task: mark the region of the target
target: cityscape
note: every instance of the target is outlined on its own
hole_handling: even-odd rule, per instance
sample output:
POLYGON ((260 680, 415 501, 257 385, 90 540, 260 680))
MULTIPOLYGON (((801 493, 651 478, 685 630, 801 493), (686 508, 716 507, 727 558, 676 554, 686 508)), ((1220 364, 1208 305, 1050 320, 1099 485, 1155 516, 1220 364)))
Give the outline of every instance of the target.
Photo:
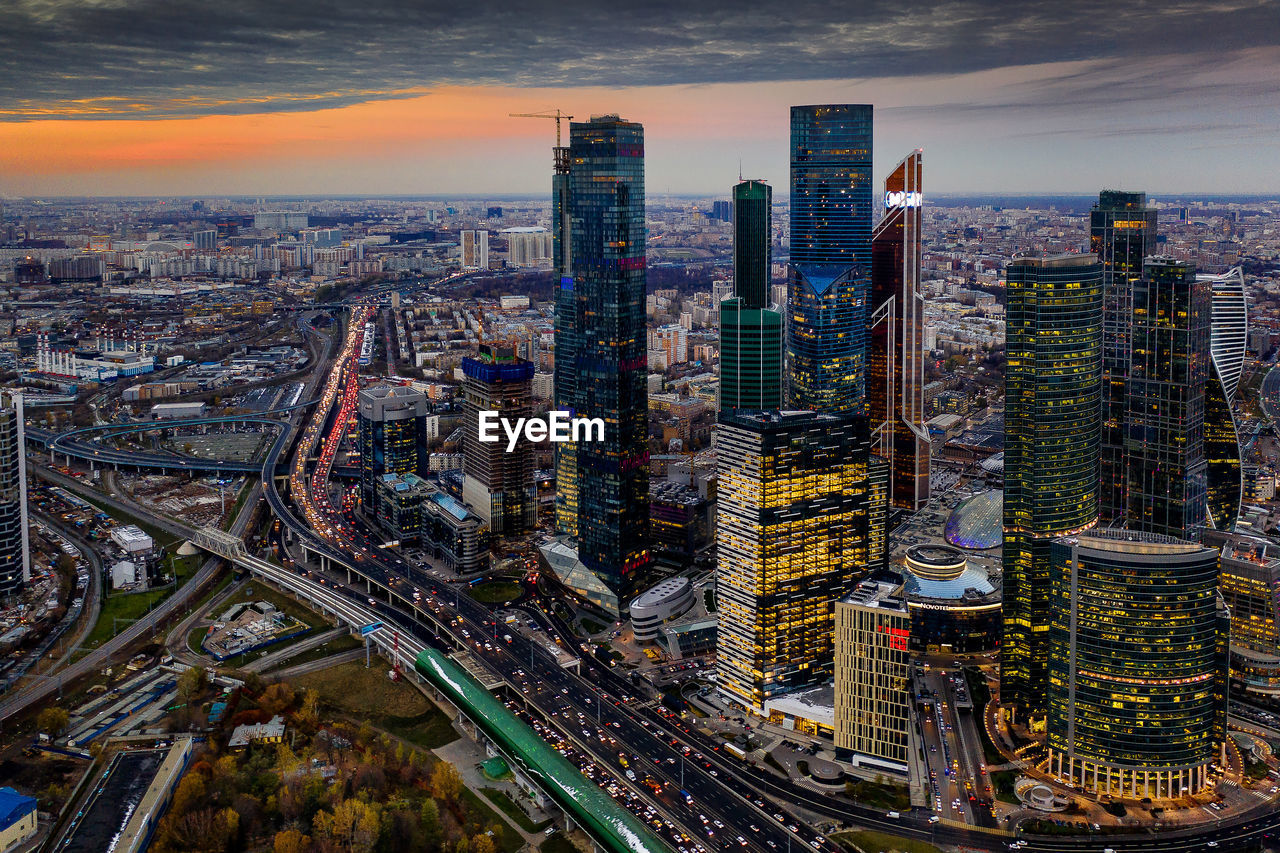
MULTIPOLYGON (((1001 156, 995 142, 971 175, 929 118, 915 140, 899 77, 886 80, 884 105, 861 56, 828 75, 825 42, 802 61, 812 86, 756 57, 740 68, 726 31, 723 69, 673 68, 694 86, 766 85, 742 144, 708 161, 641 90, 680 85, 620 50, 616 70, 557 35, 582 80, 551 80, 527 98, 480 98, 520 166, 487 168, 466 151, 444 172, 406 170, 374 120, 359 158, 375 169, 365 193, 337 178, 349 153, 300 154, 284 176, 243 154, 255 191, 199 146, 166 162, 181 123, 276 119, 430 99, 404 81, 335 53, 352 89, 265 71, 259 96, 235 53, 211 59, 208 39, 242 37, 212 9, 204 36, 172 30, 192 56, 128 70, 115 43, 68 63, 68 80, 33 71, 23 100, 0 95, 0 134, 12 141, 0 188, 0 851, 440 851, 444 853, 863 853, 1280 851, 1280 189, 1266 185, 1267 162, 1222 164, 1211 141, 1186 153, 1116 146, 1102 168, 1045 129, 1064 161, 988 184, 1001 156), (130 121, 153 126, 157 153, 121 172, 108 152, 130 121), (43 103, 56 121, 103 129, 96 147, 68 128, 67 149, 39 150, 43 103), (1233 168, 1256 171, 1260 185, 1201 191, 1233 168), (185 70, 203 57, 228 88, 218 96, 185 70), (804 98, 866 73, 844 100, 804 98), (786 139, 786 163, 755 145, 786 139), (205 192, 184 170, 207 161, 205 192), (315 166, 309 190, 287 183, 315 166), (115 191, 126 171, 140 192, 115 191)), ((1008 91, 970 76, 1032 66, 986 59, 930 65, 942 98, 963 80, 976 103, 1008 91)), ((1135 50, 1128 13, 1117 11, 1115 54, 1080 54, 1066 39, 1043 62, 1075 62, 1063 80, 1135 50)), ((548 68, 519 47, 493 55, 516 91, 548 68)), ((47 14, 0 12, 18 36, 72 10, 56 0, 47 14)), ((491 83, 461 56, 438 94, 491 83)), ((397 58, 402 38, 371 10, 368 37, 397 58)), ((1248 55, 1279 68, 1262 19, 1248 55)), ((285 39, 264 49, 274 61, 313 61, 285 39)), ((634 50, 669 58, 668 42, 647 30, 634 50)), ((884 21, 891 54, 909 56, 913 40, 884 21)), ((706 10, 690 12, 686 32, 708 44, 706 10)), ((1084 138, 1108 139, 1107 119, 1088 118, 1084 138)), ((424 130, 424 163, 449 147, 424 130)), ((423 28, 439 51, 459 31, 423 28)))

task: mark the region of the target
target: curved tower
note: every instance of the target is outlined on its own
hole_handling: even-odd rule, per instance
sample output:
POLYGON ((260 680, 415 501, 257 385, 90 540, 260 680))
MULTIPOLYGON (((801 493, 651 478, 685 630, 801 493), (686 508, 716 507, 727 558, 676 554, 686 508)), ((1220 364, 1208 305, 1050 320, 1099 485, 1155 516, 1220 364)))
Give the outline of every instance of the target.
POLYGON ((1233 407, 1242 374, 1248 338, 1248 304, 1242 268, 1236 267, 1221 276, 1202 275, 1197 278, 1209 281, 1212 291, 1211 360, 1212 368, 1205 394, 1205 455, 1207 462, 1208 510, 1212 527, 1222 530, 1233 530, 1242 500, 1242 475, 1238 431, 1234 420, 1233 407))

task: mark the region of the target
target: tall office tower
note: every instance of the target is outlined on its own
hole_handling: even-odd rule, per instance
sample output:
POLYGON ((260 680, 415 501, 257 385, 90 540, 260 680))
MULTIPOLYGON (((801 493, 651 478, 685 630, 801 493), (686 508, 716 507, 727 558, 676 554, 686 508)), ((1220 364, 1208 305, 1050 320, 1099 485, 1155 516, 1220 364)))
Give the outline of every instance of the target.
POLYGON ((909 769, 909 710, 911 699, 909 684, 909 656, 910 618, 903 583, 870 579, 862 582, 850 595, 835 604, 835 714, 834 745, 860 767, 906 774, 909 769))
POLYGON ((772 188, 761 180, 746 180, 733 187, 734 257, 734 295, 720 302, 720 368, 719 409, 738 408, 756 410, 780 409, 784 406, 783 357, 783 314, 769 308, 772 254, 772 188))
POLYGON ((461 262, 464 269, 488 270, 489 266, 488 230, 462 230, 461 235, 461 262))
POLYGON ((1248 305, 1242 268, 1236 267, 1221 276, 1203 276, 1210 284, 1212 295, 1211 359, 1213 369, 1205 391, 1205 454, 1207 462, 1207 478, 1209 522, 1217 530, 1233 530, 1238 519, 1243 496, 1243 480, 1239 439, 1233 408, 1243 370, 1249 336, 1248 305))
POLYGON ((376 520, 385 513, 379 497, 378 481, 386 474, 412 474, 424 476, 428 473, 428 450, 427 401, 424 394, 407 386, 381 385, 363 389, 357 394, 358 440, 360 452, 360 475, 361 499, 365 512, 376 520))
POLYGON ((1274 591, 1280 588, 1280 544, 1262 536, 1214 530, 1202 533, 1201 544, 1221 550, 1219 587, 1231 615, 1230 676, 1243 683, 1246 691, 1273 695, 1280 687, 1280 601, 1274 591))
MULTIPOLYGON (((552 224, 553 240, 553 264, 557 278, 555 294, 554 332, 553 398, 556 409, 572 412, 576 404, 577 382, 577 319, 572 273, 572 255, 569 193, 570 171, 570 151, 568 147, 559 146, 553 149, 554 159, 552 224)), ((556 530, 573 537, 578 535, 578 499, 576 449, 571 441, 556 444, 555 455, 556 477, 556 530)))
POLYGON ((819 105, 791 107, 790 262, 786 338, 789 401, 793 407, 833 413, 866 414, 866 345, 871 266, 872 216, 872 107, 868 105, 819 105))
POLYGON ((1125 521, 1129 529, 1195 540, 1207 521, 1207 463, 1204 449, 1206 388, 1212 372, 1210 342, 1212 296, 1209 282, 1197 279, 1190 263, 1163 257, 1147 258, 1143 276, 1134 283, 1129 376, 1125 386, 1125 455, 1127 476, 1125 521))
POLYGON ((1131 348, 1131 322, 1133 307, 1133 285, 1141 277, 1144 259, 1155 252, 1156 242, 1157 210, 1148 207, 1145 193, 1104 190, 1090 213, 1090 250, 1099 257, 1103 268, 1104 310, 1104 370, 1099 506, 1100 521, 1104 524, 1124 518, 1126 512, 1125 415, 1125 384, 1129 375, 1131 348))
POLYGON ((867 384, 868 405, 873 432, 873 451, 889 461, 891 504, 913 512, 929 500, 930 443, 924 424, 924 303, 920 285, 922 218, 922 151, 916 150, 903 159, 885 180, 885 218, 875 227, 871 248, 871 297, 867 384))
POLYGON ((578 558, 584 566, 614 592, 624 610, 644 583, 653 559, 649 547, 649 499, 648 494, 644 144, 642 125, 611 115, 571 124, 567 199, 569 212, 571 276, 562 276, 557 301, 556 403, 579 417, 602 418, 606 424, 604 441, 579 442, 572 451, 576 480, 578 558))
POLYGON ((1163 799, 1198 793, 1208 785, 1211 763, 1225 757, 1227 701, 1226 644, 1230 634, 1230 618, 1218 592, 1219 554, 1216 549, 1166 536, 1109 529, 1055 541, 1052 546, 1052 600, 1047 769, 1060 780, 1089 793, 1122 797, 1163 799))
POLYGON ((481 412, 493 412, 513 424, 532 415, 532 390, 533 364, 495 347, 481 346, 478 358, 463 358, 463 500, 488 526, 495 536, 518 536, 532 531, 536 525, 537 500, 535 481, 535 455, 532 443, 522 436, 510 452, 506 435, 497 427, 498 441, 484 442, 480 440, 481 412))
POLYGON ((768 701, 785 692, 826 682, 833 674, 835 603, 853 590, 867 571, 867 466, 869 442, 865 417, 800 411, 764 412, 726 409, 720 413, 718 433, 717 594, 718 608, 717 667, 719 688, 727 697, 761 715, 768 701))
POLYGON ((24 435, 24 411, 22 395, 0 390, 0 601, 17 593, 30 579, 30 548, 28 524, 26 458, 24 435))
POLYGON ((1097 523, 1103 307, 1102 268, 1093 254, 1015 257, 1007 267, 1007 351, 1003 520, 1003 625, 1001 649, 1001 700, 1020 707, 1033 717, 1042 717, 1046 708, 1050 590, 1049 552, 1052 539, 1086 530, 1097 523))

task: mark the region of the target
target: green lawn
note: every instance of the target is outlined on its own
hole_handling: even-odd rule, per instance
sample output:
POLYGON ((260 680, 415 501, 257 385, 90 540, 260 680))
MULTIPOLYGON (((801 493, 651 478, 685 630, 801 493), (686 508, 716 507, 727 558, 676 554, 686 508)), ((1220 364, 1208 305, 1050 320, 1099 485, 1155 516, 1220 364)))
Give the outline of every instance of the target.
POLYGON ((927 842, 894 836, 886 833, 863 830, 840 832, 829 837, 847 849, 862 851, 860 853, 888 853, 893 850, 899 853, 941 853, 941 849, 927 842))
POLYGON ((546 820, 535 824, 517 803, 512 800, 505 791, 495 788, 487 787, 482 789, 483 793, 509 817, 517 823, 521 828, 530 833, 544 830, 551 820, 546 820))
POLYGON ((428 711, 412 717, 402 717, 387 715, 371 717, 375 725, 419 747, 430 750, 443 746, 457 739, 458 735, 447 716, 437 709, 433 708, 428 711))
POLYGON ((487 581, 472 588, 469 593, 475 600, 487 604, 501 604, 519 597, 522 591, 518 584, 504 581, 487 581))
POLYGON ((96 506, 103 512, 110 516, 121 524, 127 525, 132 524, 137 526, 150 536, 151 536, 157 546, 167 547, 179 541, 178 537, 161 530, 129 513, 110 508, 95 501, 93 496, 77 493, 78 495, 96 506))
POLYGON ((540 845, 539 850, 543 853, 579 853, 578 849, 568 838, 563 831, 558 831, 550 836, 540 845))
POLYGON ((989 773, 997 800, 1013 804, 1019 804, 1014 792, 1014 783, 1018 775, 1017 771, 1011 770, 1000 770, 989 773))
POLYGON ((349 634, 345 634, 337 638, 292 656, 281 662, 281 667, 291 667, 321 659, 329 656, 362 647, 361 641, 349 634))
POLYGON ((224 611, 234 604, 251 601, 267 601, 283 612, 314 629, 323 623, 322 617, 300 602, 273 589, 256 580, 250 580, 236 594, 219 605, 219 611, 224 611))
POLYGON ((845 783, 845 793, 857 802, 876 808, 882 808, 888 810, 900 810, 910 808, 910 794, 907 786, 885 782, 881 783, 864 780, 852 780, 845 783))
POLYGON ((495 824, 501 827, 500 838, 495 838, 498 849, 506 853, 513 853, 525 844, 523 837, 511 827, 508 821, 493 809, 471 790, 464 787, 461 791, 460 800, 464 804, 468 814, 468 825, 474 824, 475 830, 482 831, 491 825, 495 824))
POLYGON ((171 586, 163 589, 131 594, 115 594, 104 599, 98 621, 83 643, 86 648, 96 648, 114 636, 118 631, 127 628, 131 621, 139 619, 170 596, 174 590, 171 586))

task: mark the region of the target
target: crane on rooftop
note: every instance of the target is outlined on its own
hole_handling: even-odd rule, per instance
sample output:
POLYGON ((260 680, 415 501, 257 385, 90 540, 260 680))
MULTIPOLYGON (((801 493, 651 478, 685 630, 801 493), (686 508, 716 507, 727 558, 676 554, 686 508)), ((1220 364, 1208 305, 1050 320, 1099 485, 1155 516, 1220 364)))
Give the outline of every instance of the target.
POLYGON ((554 119, 556 123, 556 148, 561 148, 561 120, 572 120, 574 116, 563 113, 557 108, 554 112, 548 111, 533 113, 509 113, 510 117, 544 118, 549 119, 554 119))

